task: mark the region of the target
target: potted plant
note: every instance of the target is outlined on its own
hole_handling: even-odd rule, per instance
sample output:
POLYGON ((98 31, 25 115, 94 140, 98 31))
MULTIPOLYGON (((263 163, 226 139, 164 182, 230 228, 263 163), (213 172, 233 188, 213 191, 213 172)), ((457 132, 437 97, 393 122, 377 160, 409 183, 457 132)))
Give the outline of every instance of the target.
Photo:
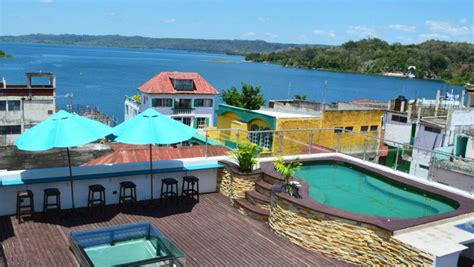
POLYGON ((289 195, 294 197, 298 197, 298 193, 297 184, 293 183, 292 180, 296 173, 296 171, 300 169, 302 165, 299 161, 299 157, 289 162, 285 162, 283 158, 280 157, 273 162, 274 166, 276 172, 280 174, 284 180, 282 187, 282 190, 289 194, 289 195))
POLYGON ((230 157, 237 161, 238 166, 240 171, 245 173, 252 172, 253 169, 257 162, 257 157, 261 150, 258 146, 252 143, 248 142, 244 143, 238 143, 236 148, 235 150, 230 152, 230 157))

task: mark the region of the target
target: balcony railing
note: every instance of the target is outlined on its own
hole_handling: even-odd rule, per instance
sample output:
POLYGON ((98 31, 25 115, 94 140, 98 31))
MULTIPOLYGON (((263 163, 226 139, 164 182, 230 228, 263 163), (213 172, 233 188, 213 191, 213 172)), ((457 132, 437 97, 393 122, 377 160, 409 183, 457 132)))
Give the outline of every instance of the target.
POLYGON ((173 112, 173 114, 191 114, 193 112, 194 108, 190 107, 174 107, 176 108, 172 108, 173 112))
POLYGON ((249 131, 237 129, 207 129, 202 131, 206 139, 211 138, 220 142, 230 149, 234 149, 237 143, 248 140, 270 149, 264 149, 264 152, 259 157, 296 155, 318 153, 337 152, 342 153, 391 168, 403 172, 410 172, 410 165, 418 163, 412 162, 414 150, 420 152, 428 158, 429 162, 426 162, 428 173, 428 177, 416 173, 412 174, 424 179, 433 180, 435 173, 435 168, 440 168, 468 173, 474 177, 472 170, 474 170, 474 158, 464 158, 441 151, 428 150, 408 144, 404 144, 385 139, 378 136, 378 132, 368 133, 362 133, 336 129, 316 129, 297 129, 279 130, 249 131), (271 140, 271 146, 266 146, 264 142, 265 138, 254 138, 255 135, 262 136, 266 136, 268 140, 271 140))

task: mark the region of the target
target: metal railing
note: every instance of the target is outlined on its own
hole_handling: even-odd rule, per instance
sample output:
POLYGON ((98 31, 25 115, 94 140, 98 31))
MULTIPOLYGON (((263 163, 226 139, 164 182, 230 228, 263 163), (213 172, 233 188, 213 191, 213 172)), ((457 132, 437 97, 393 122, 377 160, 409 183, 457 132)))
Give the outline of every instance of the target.
POLYGON ((405 144, 386 139, 379 136, 378 132, 370 133, 362 133, 333 128, 311 128, 309 129, 266 130, 258 131, 250 131, 239 129, 207 129, 202 131, 206 138, 206 152, 208 144, 207 139, 211 138, 220 142, 230 149, 234 149, 239 142, 248 141, 264 147, 260 157, 295 155, 318 153, 338 152, 356 157, 368 161, 392 168, 392 169, 408 173, 423 179, 435 180, 444 184, 443 177, 435 177, 439 169, 472 177, 472 188, 464 190, 474 190, 474 159, 461 157, 442 151, 429 150, 409 144, 405 144))

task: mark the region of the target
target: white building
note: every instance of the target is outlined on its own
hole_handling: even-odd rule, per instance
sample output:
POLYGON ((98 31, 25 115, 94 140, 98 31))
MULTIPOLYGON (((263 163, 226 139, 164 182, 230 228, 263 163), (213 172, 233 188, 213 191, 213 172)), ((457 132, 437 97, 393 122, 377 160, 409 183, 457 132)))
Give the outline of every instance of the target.
POLYGON ((215 104, 218 91, 201 76, 197 73, 161 72, 138 88, 139 93, 139 97, 126 97, 125 102, 125 114, 124 119, 126 120, 151 107, 157 111, 183 123, 195 128, 205 128, 209 126, 213 126, 215 104))
POLYGON ((46 119, 54 113, 56 105, 55 100, 56 79, 54 73, 26 73, 27 84, 21 85, 7 84, 4 79, 0 84, 0 146, 12 145, 15 139, 22 133, 36 124, 46 119), (48 79, 48 84, 33 84, 33 78, 44 78, 48 79))

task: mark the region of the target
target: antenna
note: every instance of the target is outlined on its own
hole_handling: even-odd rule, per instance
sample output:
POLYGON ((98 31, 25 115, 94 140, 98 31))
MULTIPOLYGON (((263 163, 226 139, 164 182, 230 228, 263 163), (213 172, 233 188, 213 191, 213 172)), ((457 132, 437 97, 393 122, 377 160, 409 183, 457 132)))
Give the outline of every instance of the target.
POLYGON ((289 83, 288 90, 288 94, 287 99, 290 100, 291 85, 291 80, 289 83))

